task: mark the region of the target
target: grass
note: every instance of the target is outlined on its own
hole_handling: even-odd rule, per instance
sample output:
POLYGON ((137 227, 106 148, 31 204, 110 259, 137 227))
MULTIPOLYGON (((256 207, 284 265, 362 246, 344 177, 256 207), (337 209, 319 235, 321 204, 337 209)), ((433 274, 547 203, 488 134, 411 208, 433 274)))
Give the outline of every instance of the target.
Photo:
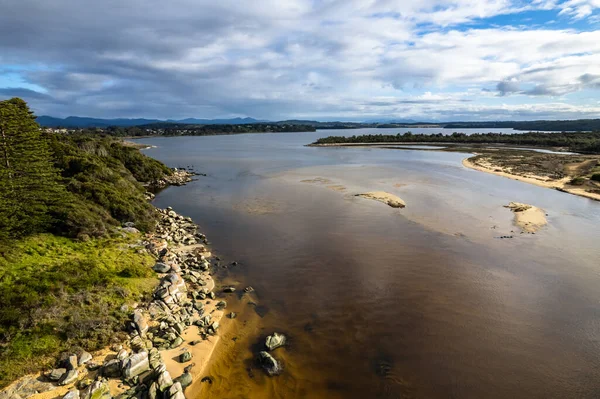
POLYGON ((121 305, 139 301, 144 295, 148 295, 156 284, 156 277, 151 268, 154 258, 133 245, 140 238, 134 235, 91 240, 84 242, 47 234, 42 234, 14 242, 0 248, 0 295, 2 302, 0 309, 0 389, 20 376, 51 366, 61 352, 78 348, 96 350, 108 344, 113 336, 122 329, 129 314, 120 310, 121 305))

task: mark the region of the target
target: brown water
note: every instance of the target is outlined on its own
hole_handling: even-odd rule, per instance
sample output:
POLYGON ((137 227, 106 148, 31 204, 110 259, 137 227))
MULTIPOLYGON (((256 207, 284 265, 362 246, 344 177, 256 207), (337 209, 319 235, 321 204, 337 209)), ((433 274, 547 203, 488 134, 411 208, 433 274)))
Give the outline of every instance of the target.
POLYGON ((165 189, 156 200, 157 206, 172 206, 179 212, 192 216, 201 226, 218 254, 241 263, 227 272, 225 279, 256 288, 256 297, 237 301, 229 294, 228 301, 240 317, 223 322, 222 343, 208 371, 214 382, 187 396, 216 398, 596 398, 600 394, 600 203, 463 168, 460 162, 466 154, 350 148, 308 148, 301 146, 331 132, 158 139, 142 140, 159 147, 146 153, 177 167, 191 165, 209 175, 185 187, 165 189), (268 379, 253 363, 256 344, 274 330, 290 336, 290 345, 273 352, 284 363, 285 373, 268 379), (512 214, 501 206, 511 201, 528 202, 547 210, 549 226, 535 235, 520 235, 512 225, 512 214), (377 190, 392 192, 407 201, 407 208, 398 211, 378 202, 354 197, 354 193, 377 190), (515 239, 497 238, 514 233, 515 239))

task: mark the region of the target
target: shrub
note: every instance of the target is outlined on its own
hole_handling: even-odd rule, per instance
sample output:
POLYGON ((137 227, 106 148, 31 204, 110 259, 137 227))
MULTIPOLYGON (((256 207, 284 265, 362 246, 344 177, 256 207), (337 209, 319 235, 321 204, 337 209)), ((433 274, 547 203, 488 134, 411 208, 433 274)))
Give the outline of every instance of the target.
POLYGON ((576 177, 570 181, 570 184, 573 185, 580 186, 585 184, 586 180, 585 178, 581 177, 576 177))
POLYGON ((600 183, 600 173, 596 173, 591 176, 591 180, 595 181, 599 181, 600 183))

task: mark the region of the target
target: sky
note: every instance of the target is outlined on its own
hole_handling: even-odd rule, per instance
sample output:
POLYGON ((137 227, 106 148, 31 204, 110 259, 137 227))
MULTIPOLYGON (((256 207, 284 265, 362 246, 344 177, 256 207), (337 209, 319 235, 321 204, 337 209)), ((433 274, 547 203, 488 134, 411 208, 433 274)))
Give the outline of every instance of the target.
POLYGON ((0 0, 0 99, 20 97, 28 102, 37 115, 102 117, 201 118, 253 117, 261 119, 374 120, 409 119, 424 121, 459 121, 600 118, 600 0, 259 0, 251 1, 217 0, 0 0))

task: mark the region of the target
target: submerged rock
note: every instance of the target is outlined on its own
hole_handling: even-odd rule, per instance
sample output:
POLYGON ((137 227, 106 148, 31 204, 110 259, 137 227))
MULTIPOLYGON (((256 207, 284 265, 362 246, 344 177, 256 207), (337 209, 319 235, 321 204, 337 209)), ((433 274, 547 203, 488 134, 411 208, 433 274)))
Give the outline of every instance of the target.
POLYGON ((286 339, 285 335, 274 332, 273 335, 268 336, 266 339, 265 345, 266 347, 269 351, 273 351, 275 349, 285 345, 286 341, 286 339))
POLYGON ((277 360, 266 351, 261 351, 259 354, 259 360, 260 364, 267 373, 268 375, 273 376, 280 374, 281 368, 277 360))

